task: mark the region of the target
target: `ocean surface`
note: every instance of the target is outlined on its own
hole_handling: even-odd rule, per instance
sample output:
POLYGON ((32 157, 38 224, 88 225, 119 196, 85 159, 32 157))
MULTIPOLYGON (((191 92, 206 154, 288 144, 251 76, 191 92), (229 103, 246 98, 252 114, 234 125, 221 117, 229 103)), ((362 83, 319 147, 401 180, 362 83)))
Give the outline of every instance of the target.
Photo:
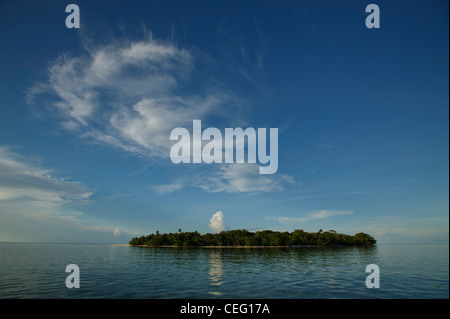
POLYGON ((89 244, 0 243, 0 298, 79 298, 83 299, 100 298, 224 298, 327 299, 372 298, 393 299, 424 298, 438 299, 449 298, 449 244, 407 245, 378 245, 371 247, 329 247, 275 248, 150 248, 89 244), (380 288, 366 288, 366 267, 369 263, 378 265, 380 272, 380 288), (80 270, 80 288, 66 288, 66 266, 70 264, 77 264, 80 270))

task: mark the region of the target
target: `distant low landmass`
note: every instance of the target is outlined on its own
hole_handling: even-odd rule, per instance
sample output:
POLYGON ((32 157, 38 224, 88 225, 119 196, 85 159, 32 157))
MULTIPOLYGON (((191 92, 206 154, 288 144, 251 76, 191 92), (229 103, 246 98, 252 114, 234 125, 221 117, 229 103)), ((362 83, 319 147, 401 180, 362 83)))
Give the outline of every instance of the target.
POLYGON ((166 233, 160 234, 158 230, 156 233, 145 236, 137 237, 131 239, 128 245, 137 246, 171 246, 175 247, 184 246, 198 246, 202 247, 209 246, 225 246, 227 247, 240 246, 314 246, 349 245, 373 245, 377 241, 371 236, 362 232, 352 235, 341 234, 334 231, 335 230, 312 232, 306 232, 302 230, 295 230, 292 232, 283 232, 267 230, 252 232, 244 229, 238 230, 223 231, 218 233, 212 233, 201 234, 197 231, 193 232, 182 232, 180 228, 177 233, 166 233))

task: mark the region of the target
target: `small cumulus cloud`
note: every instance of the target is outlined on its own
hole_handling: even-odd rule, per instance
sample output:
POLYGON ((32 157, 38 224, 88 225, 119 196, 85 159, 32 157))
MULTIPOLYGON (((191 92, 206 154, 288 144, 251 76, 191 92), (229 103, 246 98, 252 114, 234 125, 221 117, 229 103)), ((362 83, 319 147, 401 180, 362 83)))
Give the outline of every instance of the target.
POLYGON ((113 237, 116 237, 120 235, 120 231, 118 227, 116 227, 113 232, 113 237))
POLYGON ((212 232, 220 232, 224 230, 225 230, 225 225, 223 212, 219 211, 215 213, 210 220, 210 222, 209 226, 212 232))

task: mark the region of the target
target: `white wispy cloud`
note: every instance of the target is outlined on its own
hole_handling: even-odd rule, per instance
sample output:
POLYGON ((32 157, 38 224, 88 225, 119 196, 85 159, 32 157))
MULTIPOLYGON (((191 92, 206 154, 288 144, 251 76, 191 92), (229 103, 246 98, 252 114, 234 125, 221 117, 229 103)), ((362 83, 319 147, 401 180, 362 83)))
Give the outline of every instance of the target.
MULTIPOLYGON (((0 145, 0 221, 8 224, 10 233, 17 226, 31 235, 33 233, 40 238, 47 238, 45 231, 39 231, 36 227, 49 230, 48 236, 52 236, 51 232, 55 233, 61 229, 79 232, 89 231, 107 233, 115 232, 109 221, 94 219, 84 214, 79 208, 92 202, 91 198, 94 192, 82 183, 59 177, 51 170, 43 167, 39 164, 13 151, 10 147, 0 145)), ((34 236, 27 239, 34 240, 34 236)), ((74 237, 75 241, 81 238, 74 237)))
MULTIPOLYGON (((37 97, 50 95, 57 100, 50 103, 38 102, 43 105, 51 105, 51 109, 61 127, 89 141, 108 145, 136 155, 157 160, 169 160, 170 149, 175 142, 169 140, 170 132, 177 127, 191 127, 194 119, 208 120, 209 115, 216 119, 229 119, 236 122, 238 111, 246 102, 226 90, 222 84, 219 88, 206 83, 198 84, 194 90, 185 90, 186 86, 192 86, 196 68, 196 58, 200 55, 179 47, 170 42, 156 41, 149 32, 146 37, 139 41, 133 41, 125 38, 112 40, 109 44, 93 44, 85 45, 84 53, 78 56, 63 55, 49 63, 47 82, 37 83, 29 89, 27 100, 31 103, 38 103, 37 97)), ((219 166, 204 168, 210 171, 212 176, 198 183, 175 183, 153 187, 158 194, 170 193, 186 185, 196 186, 210 192, 267 192, 284 190, 283 184, 293 182, 291 177, 280 174, 269 177, 256 175, 258 165, 240 166, 226 165, 217 170, 219 166)))
POLYGON ((294 184, 294 179, 290 176, 278 173, 273 175, 263 175, 259 174, 259 164, 240 163, 238 164, 229 164, 221 166, 212 176, 198 182, 197 186, 209 192, 248 193, 271 192, 284 190, 284 184, 294 184))
POLYGON ((328 210, 319 210, 312 212, 305 216, 295 217, 272 217, 268 219, 273 219, 285 225, 299 224, 308 222, 312 220, 317 220, 324 219, 336 216, 350 215, 353 214, 353 211, 348 211, 328 210))
POLYGON ((219 90, 205 94, 181 94, 180 86, 194 68, 194 56, 186 50, 177 48, 174 44, 155 40, 148 34, 146 38, 140 41, 132 41, 127 39, 115 40, 107 45, 91 45, 86 47, 83 55, 72 57, 64 55, 51 62, 48 71, 48 82, 38 83, 28 90, 28 102, 36 101, 36 97, 43 93, 51 94, 58 99, 52 105, 58 111, 61 127, 79 133, 83 137, 120 148, 128 152, 151 157, 168 157, 168 150, 172 144, 168 138, 170 131, 174 128, 192 123, 192 119, 203 118, 227 99, 227 94, 219 90))
POLYGON ((58 206, 69 203, 77 202, 79 203, 90 198, 93 192, 81 183, 71 181, 53 176, 50 171, 27 162, 27 160, 16 153, 12 152, 8 147, 0 146, 0 175, 1 179, 0 188, 0 201, 16 200, 27 201, 32 201, 36 203, 44 202, 48 205, 58 206))
POLYGON ((184 186, 182 183, 172 183, 174 184, 158 185, 157 185, 153 187, 158 194, 161 195, 162 195, 174 192, 180 189, 184 186))

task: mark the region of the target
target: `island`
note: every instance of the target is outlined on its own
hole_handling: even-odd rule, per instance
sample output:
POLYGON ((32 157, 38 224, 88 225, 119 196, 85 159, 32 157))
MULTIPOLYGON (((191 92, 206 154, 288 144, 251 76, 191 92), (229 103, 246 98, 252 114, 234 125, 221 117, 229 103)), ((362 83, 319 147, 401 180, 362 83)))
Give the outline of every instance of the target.
POLYGON ((302 230, 295 230, 292 232, 284 232, 268 230, 264 230, 253 232, 243 229, 224 231, 217 233, 211 233, 201 234, 197 231, 193 232, 182 232, 180 228, 177 233, 165 233, 161 234, 157 230, 155 234, 132 238, 128 244, 132 246, 175 247, 276 247, 309 246, 358 245, 372 245, 377 242, 372 236, 361 232, 354 235, 349 235, 338 233, 334 230, 313 232, 306 232, 302 230))

